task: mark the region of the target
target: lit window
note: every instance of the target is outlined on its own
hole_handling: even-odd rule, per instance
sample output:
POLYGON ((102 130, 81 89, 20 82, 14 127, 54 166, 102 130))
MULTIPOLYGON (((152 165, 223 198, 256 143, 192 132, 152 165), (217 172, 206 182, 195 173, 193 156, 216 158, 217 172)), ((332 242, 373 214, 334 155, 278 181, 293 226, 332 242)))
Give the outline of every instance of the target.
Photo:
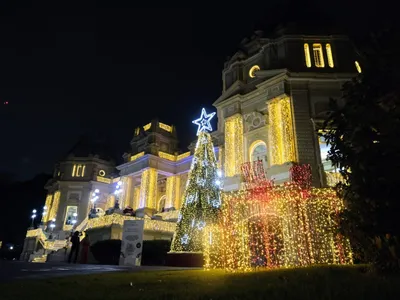
POLYGON ((333 57, 332 54, 332 50, 330 44, 326 44, 326 50, 328 62, 329 67, 332 68, 334 67, 333 57))
POLYGON ((254 67, 253 65, 249 71, 249 75, 251 78, 255 78, 256 76, 255 72, 259 71, 260 69, 261 68, 257 65, 254 65, 254 67))
POLYGON ((362 71, 362 70, 358 61, 355 61, 355 65, 358 72, 359 73, 363 72, 362 71))
POLYGON ((77 165, 73 165, 72 176, 73 177, 84 177, 85 171, 85 165, 80 165, 81 164, 77 165))
POLYGON ((64 224, 67 225, 74 225, 76 223, 77 215, 77 206, 67 206, 67 207, 64 224))
POLYGON ((263 141, 259 140, 257 141, 255 141, 250 147, 250 161, 252 162, 260 160, 264 161, 263 162, 264 170, 268 169, 267 168, 267 149, 266 145, 263 141))
POLYGON ((313 44, 313 51, 315 66, 321 68, 325 67, 323 54, 322 45, 320 44, 313 44))
POLYGON ((309 46, 306 42, 304 45, 304 48, 305 58, 306 65, 309 69, 311 66, 311 62, 310 53, 309 46))

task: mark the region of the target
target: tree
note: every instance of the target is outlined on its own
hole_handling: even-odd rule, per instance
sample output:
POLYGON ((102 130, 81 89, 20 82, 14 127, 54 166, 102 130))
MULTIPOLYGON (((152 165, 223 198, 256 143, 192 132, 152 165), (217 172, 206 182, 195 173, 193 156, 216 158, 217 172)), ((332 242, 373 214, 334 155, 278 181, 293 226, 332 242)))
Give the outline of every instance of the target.
POLYGON ((204 132, 200 132, 197 142, 186 189, 184 193, 184 202, 180 212, 176 230, 171 247, 171 252, 203 252, 203 238, 204 230, 207 225, 215 223, 218 219, 221 203, 218 171, 211 137, 209 133, 204 132))
POLYGON ((373 263, 382 270, 399 269, 399 250, 400 224, 398 217, 400 209, 400 202, 398 194, 400 183, 399 171, 400 167, 400 132, 399 53, 399 44, 397 32, 392 29, 383 31, 378 35, 374 35, 369 47, 365 49, 361 63, 362 73, 356 78, 344 85, 342 99, 338 101, 332 101, 333 112, 325 123, 323 134, 331 148, 327 156, 340 171, 344 179, 344 183, 337 185, 338 191, 345 201, 346 208, 343 214, 341 227, 365 261, 373 263))

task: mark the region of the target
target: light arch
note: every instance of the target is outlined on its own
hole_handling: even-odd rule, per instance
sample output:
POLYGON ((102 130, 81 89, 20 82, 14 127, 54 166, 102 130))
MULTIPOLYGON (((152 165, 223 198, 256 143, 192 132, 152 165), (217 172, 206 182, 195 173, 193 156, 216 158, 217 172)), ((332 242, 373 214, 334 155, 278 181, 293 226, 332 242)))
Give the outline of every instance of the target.
POLYGON ((253 161, 253 155, 254 149, 255 151, 257 147, 261 146, 265 148, 265 153, 267 153, 267 147, 266 142, 265 142, 261 140, 257 140, 253 142, 252 142, 249 148, 249 156, 248 158, 250 162, 253 161))

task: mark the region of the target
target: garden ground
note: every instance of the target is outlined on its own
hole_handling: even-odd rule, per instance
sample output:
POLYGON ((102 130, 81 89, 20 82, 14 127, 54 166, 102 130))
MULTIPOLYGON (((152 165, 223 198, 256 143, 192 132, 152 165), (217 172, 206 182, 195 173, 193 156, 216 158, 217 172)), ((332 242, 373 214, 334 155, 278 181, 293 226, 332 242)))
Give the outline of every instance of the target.
POLYGON ((365 267, 355 266, 320 266, 306 268, 259 271, 244 273, 228 273, 221 271, 186 270, 182 271, 159 271, 127 272, 72 276, 38 280, 22 280, 0 284, 0 291, 1 299, 58 299, 159 299, 253 299, 341 299, 400 299, 400 276, 394 276, 380 277, 364 271, 365 267))

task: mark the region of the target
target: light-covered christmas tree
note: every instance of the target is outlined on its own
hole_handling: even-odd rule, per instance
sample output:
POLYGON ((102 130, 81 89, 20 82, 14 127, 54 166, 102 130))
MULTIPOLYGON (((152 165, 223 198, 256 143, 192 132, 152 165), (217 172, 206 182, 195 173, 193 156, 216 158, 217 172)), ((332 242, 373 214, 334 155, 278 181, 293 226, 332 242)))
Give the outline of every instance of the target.
POLYGON ((203 107, 201 117, 193 122, 199 126, 197 133, 198 138, 190 171, 181 209, 179 214, 177 226, 171 246, 171 252, 203 252, 204 246, 206 227, 216 223, 220 214, 221 200, 220 190, 221 178, 221 174, 217 167, 217 163, 211 136, 207 131, 211 131, 210 119, 216 114, 214 113, 208 115, 203 107))

